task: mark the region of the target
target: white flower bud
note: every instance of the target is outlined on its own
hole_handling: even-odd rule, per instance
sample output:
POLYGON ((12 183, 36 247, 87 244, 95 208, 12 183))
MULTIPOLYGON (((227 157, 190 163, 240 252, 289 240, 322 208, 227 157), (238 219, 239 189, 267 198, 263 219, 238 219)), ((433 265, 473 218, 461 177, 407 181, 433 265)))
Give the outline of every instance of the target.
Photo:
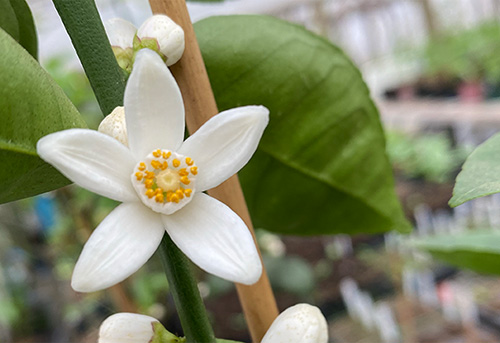
POLYGON ((182 28, 166 15, 154 15, 144 22, 138 30, 137 32, 137 36, 140 40, 147 39, 156 39, 159 47, 159 51, 167 58, 166 63, 169 66, 177 62, 181 57, 184 51, 185 44, 184 39, 184 32, 182 28))
POLYGON ((273 323, 262 340, 262 343, 327 343, 328 339, 328 334, 327 323, 325 318, 317 307, 306 304, 298 304, 287 309, 278 316, 273 323))
POLYGON ((154 323, 160 323, 154 318, 143 315, 128 313, 118 313, 107 318, 101 325, 99 333, 98 343, 121 343, 125 342, 132 343, 147 343, 151 341, 155 333, 154 330, 154 323))
POLYGON ((111 46, 116 47, 123 49, 132 48, 133 39, 137 31, 137 30, 133 24, 123 19, 119 18, 112 18, 104 23, 105 30, 109 39, 111 46))
POLYGON ((116 139, 126 146, 128 146, 128 141, 126 125, 125 118, 125 114, 124 107, 118 106, 107 116, 103 119, 98 128, 98 131, 112 137, 116 139))

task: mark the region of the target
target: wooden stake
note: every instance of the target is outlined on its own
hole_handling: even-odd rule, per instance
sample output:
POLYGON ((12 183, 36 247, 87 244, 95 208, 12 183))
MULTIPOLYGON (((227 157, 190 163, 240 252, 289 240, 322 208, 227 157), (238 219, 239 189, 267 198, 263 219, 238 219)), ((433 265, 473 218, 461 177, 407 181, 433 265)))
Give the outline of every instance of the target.
MULTIPOLYGON (((186 5, 185 0, 149 0, 154 14, 166 14, 183 28, 185 35, 185 51, 182 58, 170 68, 178 83, 183 96, 186 113, 186 121, 188 129, 192 134, 209 119, 218 113, 217 107, 205 67, 186 5)), ((236 284, 239 297, 253 341, 260 342, 262 338, 278 314, 277 306, 265 268, 261 278, 256 284, 249 286, 236 284)), ((237 176, 233 176, 215 189, 208 191, 210 195, 225 203, 242 218, 249 228, 255 240, 255 236, 250 217, 237 176)))

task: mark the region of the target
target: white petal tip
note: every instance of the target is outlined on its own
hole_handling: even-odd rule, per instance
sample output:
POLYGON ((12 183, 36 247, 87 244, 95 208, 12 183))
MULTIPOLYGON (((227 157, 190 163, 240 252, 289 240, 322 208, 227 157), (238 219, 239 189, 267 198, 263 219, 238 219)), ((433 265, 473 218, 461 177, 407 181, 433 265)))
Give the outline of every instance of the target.
POLYGON ((246 269, 245 273, 241 275, 242 276, 236 278, 239 283, 246 285, 252 285, 259 281, 262 275, 262 265, 259 259, 259 263, 255 263, 251 266, 246 269))

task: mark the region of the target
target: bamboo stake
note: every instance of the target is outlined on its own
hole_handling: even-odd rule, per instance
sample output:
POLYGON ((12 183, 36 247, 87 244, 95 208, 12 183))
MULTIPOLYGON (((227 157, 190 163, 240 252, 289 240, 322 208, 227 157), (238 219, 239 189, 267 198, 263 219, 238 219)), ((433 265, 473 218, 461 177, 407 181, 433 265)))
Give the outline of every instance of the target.
MULTIPOLYGON (((166 14, 182 27, 185 33, 185 51, 182 58, 170 68, 179 85, 183 96, 186 113, 186 121, 188 129, 192 134, 209 119, 218 113, 217 107, 205 67, 186 5, 185 0, 149 0, 153 13, 158 14, 166 14)), ((278 310, 265 268, 261 278, 256 284, 249 286, 236 284, 238 294, 253 341, 260 342, 262 338, 278 314, 278 310)), ((216 188, 208 191, 209 194, 223 202, 236 212, 248 226, 255 240, 255 236, 248 210, 237 176, 235 175, 216 188)))

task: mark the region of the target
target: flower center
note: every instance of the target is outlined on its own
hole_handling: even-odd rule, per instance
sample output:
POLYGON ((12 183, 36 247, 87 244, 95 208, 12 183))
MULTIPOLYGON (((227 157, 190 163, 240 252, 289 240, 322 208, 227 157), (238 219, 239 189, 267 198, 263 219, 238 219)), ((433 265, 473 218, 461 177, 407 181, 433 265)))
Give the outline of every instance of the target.
POLYGON ((187 204, 191 199, 192 194, 195 189, 196 174, 199 172, 197 167, 192 159, 167 150, 157 149, 149 154, 145 159, 137 164, 131 177, 133 185, 143 203, 152 209, 153 211, 165 214, 172 214, 187 204))

